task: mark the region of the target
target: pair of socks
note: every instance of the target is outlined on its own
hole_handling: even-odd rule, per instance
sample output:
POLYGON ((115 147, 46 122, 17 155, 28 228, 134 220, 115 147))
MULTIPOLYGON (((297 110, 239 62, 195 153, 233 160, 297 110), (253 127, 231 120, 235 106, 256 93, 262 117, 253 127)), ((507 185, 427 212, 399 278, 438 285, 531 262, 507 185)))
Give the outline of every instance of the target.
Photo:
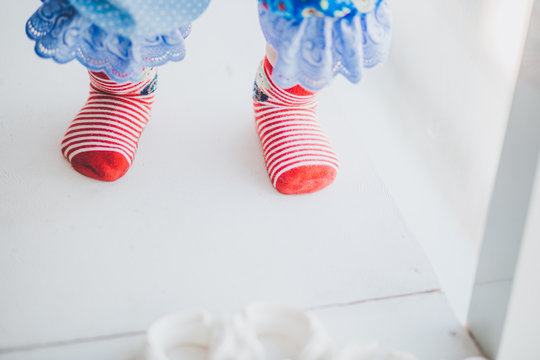
MULTIPOLYGON (((276 85, 271 77, 272 67, 266 58, 260 65, 255 80, 253 101, 257 131, 261 140, 265 162, 271 182, 278 191, 285 194, 300 194, 318 191, 333 182, 338 170, 338 161, 327 137, 316 120, 316 111, 318 94, 306 90, 299 85, 289 89, 283 89, 276 85)), ((76 171, 92 178, 104 181, 115 181, 124 175, 132 164, 141 134, 149 120, 157 81, 157 69, 146 69, 141 82, 120 84, 110 80, 103 72, 90 72, 90 94, 87 102, 70 125, 62 142, 62 152, 76 171)))

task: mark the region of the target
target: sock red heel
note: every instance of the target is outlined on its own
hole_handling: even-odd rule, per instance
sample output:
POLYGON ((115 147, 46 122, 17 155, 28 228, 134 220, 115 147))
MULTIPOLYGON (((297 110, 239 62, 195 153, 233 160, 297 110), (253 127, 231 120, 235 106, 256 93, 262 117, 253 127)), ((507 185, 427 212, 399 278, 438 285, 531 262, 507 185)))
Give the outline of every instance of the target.
POLYGON ((103 72, 89 72, 91 90, 86 105, 82 108, 69 127, 62 142, 62 152, 75 170, 84 175, 102 181, 115 181, 124 175, 130 167, 133 161, 141 134, 149 120, 158 75, 154 69, 146 70, 142 82, 119 84, 109 79, 103 72))
POLYGON ((318 95, 303 88, 299 85, 287 90, 279 88, 271 78, 272 67, 266 58, 259 68, 254 87, 254 105, 256 126, 263 148, 263 154, 270 179, 274 187, 283 194, 298 194, 311 193, 322 189, 331 184, 336 177, 339 165, 337 157, 327 137, 316 120, 316 111, 318 95))

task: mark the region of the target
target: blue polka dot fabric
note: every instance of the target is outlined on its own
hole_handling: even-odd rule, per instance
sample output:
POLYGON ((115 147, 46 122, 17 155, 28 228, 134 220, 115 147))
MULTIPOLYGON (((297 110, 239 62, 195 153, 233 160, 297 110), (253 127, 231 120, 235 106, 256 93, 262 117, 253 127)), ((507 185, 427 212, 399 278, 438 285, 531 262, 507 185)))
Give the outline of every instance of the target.
POLYGON ((172 30, 190 23, 202 14, 211 0, 69 0, 70 4, 83 16, 106 31, 129 37, 146 37, 169 33, 172 30))

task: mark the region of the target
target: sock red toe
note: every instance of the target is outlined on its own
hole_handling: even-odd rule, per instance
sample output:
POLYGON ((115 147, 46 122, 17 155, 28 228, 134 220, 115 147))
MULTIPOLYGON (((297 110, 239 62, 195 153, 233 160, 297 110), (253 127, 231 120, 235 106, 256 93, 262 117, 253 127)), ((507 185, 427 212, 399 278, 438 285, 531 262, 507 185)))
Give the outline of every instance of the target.
POLYGON ((71 161, 72 167, 78 172, 84 175, 98 180, 111 182, 119 179, 127 172, 130 167, 130 164, 124 155, 111 151, 88 151, 75 155, 71 161))
POLYGON ((326 187, 332 183, 337 175, 337 172, 335 168, 331 166, 319 165, 307 165, 294 168, 282 174, 276 181, 276 189, 280 192, 287 195, 296 194, 306 194, 316 192, 326 187))

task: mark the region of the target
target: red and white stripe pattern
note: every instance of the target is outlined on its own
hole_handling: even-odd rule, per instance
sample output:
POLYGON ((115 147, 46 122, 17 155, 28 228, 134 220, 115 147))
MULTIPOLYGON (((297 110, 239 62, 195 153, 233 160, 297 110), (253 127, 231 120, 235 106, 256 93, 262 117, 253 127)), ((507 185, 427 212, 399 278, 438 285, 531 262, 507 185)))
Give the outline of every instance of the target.
MULTIPOLYGON (((255 86, 254 105, 257 130, 262 144, 264 157, 268 173, 273 186, 282 192, 278 185, 279 178, 296 169, 297 176, 301 176, 300 168, 330 168, 325 173, 331 173, 333 177, 327 181, 323 187, 332 182, 339 167, 339 162, 329 141, 316 119, 316 110, 318 99, 318 94, 303 90, 304 95, 298 95, 288 90, 284 90, 275 84, 271 77, 271 67, 267 60, 262 62, 256 78, 255 86)), ((314 189, 307 187, 299 193, 316 191, 321 188, 314 189)))
POLYGON ((151 108, 154 98, 154 91, 156 79, 156 71, 152 69, 144 73, 144 78, 141 82, 119 84, 108 78, 104 73, 90 72, 90 94, 85 106, 79 112, 69 127, 62 142, 62 153, 72 164, 76 170, 94 178, 111 181, 123 175, 132 164, 141 134, 149 120, 151 108), (77 158, 84 159, 85 164, 80 164, 77 158), (79 171, 81 167, 85 171, 79 171))

